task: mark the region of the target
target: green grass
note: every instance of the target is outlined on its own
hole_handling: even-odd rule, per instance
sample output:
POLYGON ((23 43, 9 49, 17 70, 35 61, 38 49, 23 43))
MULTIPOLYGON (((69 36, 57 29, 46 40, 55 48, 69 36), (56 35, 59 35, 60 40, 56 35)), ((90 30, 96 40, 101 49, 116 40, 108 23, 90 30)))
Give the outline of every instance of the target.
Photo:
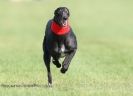
POLYGON ((133 1, 129 0, 81 0, 83 1, 71 0, 72 1, 64 0, 19 0, 22 2, 13 2, 13 0, 1 0, 0 2, 0 86, 0 96, 60 96, 133 96, 133 56, 133 17, 133 5, 132 7, 133 1), (68 71, 65 75, 61 74, 59 69, 57 69, 52 63, 51 66, 53 78, 53 87, 49 88, 46 86, 47 82, 47 78, 46 69, 43 63, 42 54, 42 41, 43 39, 45 26, 48 20, 53 17, 53 11, 59 6, 66 6, 70 9, 71 13, 70 22, 77 36, 78 42, 78 50, 74 58, 71 63, 70 67, 68 71), (23 87, 3 87, 1 84, 10 85, 19 85, 23 87), (35 84, 38 86, 30 87, 24 87, 24 85, 33 85, 35 84))

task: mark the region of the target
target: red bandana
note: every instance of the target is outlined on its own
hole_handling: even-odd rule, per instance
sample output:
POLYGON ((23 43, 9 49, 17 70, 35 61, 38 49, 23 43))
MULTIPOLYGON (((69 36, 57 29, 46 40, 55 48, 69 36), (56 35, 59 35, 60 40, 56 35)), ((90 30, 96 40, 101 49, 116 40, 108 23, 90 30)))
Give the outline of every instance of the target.
POLYGON ((70 26, 68 24, 64 27, 60 27, 56 22, 52 21, 51 28, 52 32, 53 32, 57 35, 63 35, 69 32, 70 30, 70 26))

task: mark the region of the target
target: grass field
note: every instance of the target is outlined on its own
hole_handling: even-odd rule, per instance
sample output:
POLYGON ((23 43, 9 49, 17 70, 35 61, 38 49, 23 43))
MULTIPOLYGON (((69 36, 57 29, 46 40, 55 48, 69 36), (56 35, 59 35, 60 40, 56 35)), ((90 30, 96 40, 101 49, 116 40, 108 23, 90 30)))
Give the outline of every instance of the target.
POLYGON ((133 96, 133 5, 132 7, 133 1, 131 0, 83 0, 79 1, 75 0, 14 0, 1 0, 0 3, 0 96, 133 96), (65 75, 61 74, 59 69, 57 69, 52 63, 51 66, 53 78, 53 87, 48 89, 47 85, 47 78, 46 69, 43 63, 42 54, 42 42, 44 34, 44 31, 47 20, 53 17, 53 12, 55 8, 60 6, 66 6, 70 9, 71 13, 70 22, 77 36, 78 42, 78 50, 72 62, 68 71, 65 75))

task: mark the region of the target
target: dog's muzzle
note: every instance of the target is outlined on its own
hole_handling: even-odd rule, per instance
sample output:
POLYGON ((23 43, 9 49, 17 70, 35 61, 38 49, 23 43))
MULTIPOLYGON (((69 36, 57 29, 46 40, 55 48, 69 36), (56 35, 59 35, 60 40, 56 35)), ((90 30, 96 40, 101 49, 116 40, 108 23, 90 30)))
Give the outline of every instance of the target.
POLYGON ((63 27, 66 27, 68 25, 68 21, 66 20, 62 23, 63 27))

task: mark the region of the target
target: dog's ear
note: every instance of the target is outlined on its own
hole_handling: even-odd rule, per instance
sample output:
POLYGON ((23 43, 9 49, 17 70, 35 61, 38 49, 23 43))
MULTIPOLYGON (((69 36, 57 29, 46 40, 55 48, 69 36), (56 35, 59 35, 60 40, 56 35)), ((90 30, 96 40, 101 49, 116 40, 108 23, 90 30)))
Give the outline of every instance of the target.
POLYGON ((59 8, 58 8, 54 11, 54 15, 58 15, 59 14, 58 11, 59 13, 59 8))
POLYGON ((68 14, 69 17, 70 15, 70 13, 68 8, 66 6, 65 8, 68 14))
POLYGON ((57 13, 57 8, 54 12, 54 15, 58 14, 57 13))

